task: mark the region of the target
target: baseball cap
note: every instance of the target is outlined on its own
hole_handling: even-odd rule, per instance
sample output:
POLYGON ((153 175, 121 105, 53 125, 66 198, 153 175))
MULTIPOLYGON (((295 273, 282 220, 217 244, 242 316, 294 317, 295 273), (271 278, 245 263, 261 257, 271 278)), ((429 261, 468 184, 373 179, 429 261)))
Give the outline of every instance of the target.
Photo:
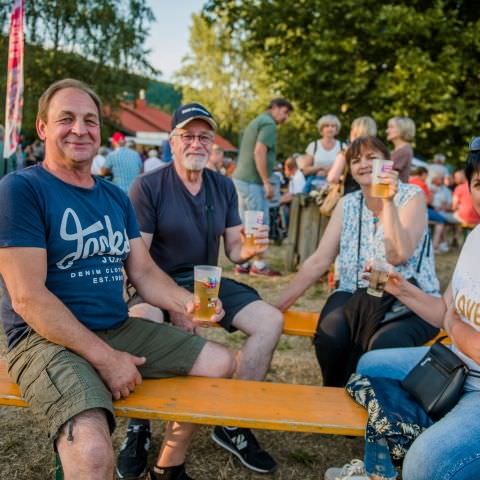
POLYGON ((210 112, 202 105, 198 103, 193 102, 180 106, 175 112, 172 118, 172 131, 176 128, 181 128, 188 124, 191 121, 195 119, 205 120, 213 129, 217 129, 217 125, 212 116, 210 112))
POLYGON ((112 142, 117 143, 120 141, 125 140, 125 135, 122 133, 117 131, 117 132, 114 133, 111 138, 112 142))

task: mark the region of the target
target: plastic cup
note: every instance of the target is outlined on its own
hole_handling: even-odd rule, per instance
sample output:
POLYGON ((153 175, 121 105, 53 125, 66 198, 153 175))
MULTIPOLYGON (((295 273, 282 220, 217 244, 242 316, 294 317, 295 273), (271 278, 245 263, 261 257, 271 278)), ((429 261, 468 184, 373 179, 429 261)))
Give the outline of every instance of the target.
POLYGON ((222 270, 220 267, 199 265, 194 267, 194 290, 195 312, 195 319, 203 325, 207 326, 212 323, 211 317, 215 314, 215 310, 218 300, 218 296, 222 270))
POLYGON ((393 161, 389 160, 381 159, 373 159, 372 171, 372 175, 371 196, 379 198, 386 198, 389 196, 390 186, 389 184, 381 183, 380 175, 393 170, 393 161))
POLYGON ((387 282, 391 271, 392 271, 392 266, 388 262, 378 259, 373 259, 370 264, 371 268, 369 285, 366 292, 370 295, 378 297, 382 297, 387 282))
POLYGON ((250 211, 245 211, 245 235, 246 239, 244 244, 249 247, 255 247, 255 229, 259 226, 263 225, 264 216, 264 212, 262 211, 248 210, 250 211))

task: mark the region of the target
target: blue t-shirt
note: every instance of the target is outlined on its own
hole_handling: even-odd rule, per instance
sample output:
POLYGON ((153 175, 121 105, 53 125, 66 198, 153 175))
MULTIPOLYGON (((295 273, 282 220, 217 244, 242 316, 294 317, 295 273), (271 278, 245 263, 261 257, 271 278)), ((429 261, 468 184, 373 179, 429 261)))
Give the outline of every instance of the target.
MULTIPOLYGON (((128 316, 128 310, 123 298, 123 264, 130 251, 129 240, 140 236, 134 212, 128 197, 117 187, 102 179, 95 178, 95 186, 89 189, 74 186, 64 182, 39 165, 9 174, 0 181, 0 247, 33 247, 47 249, 47 269, 46 287, 64 303, 78 320, 91 330, 114 328, 124 322, 128 316)), ((2 300, 1 310, 4 328, 10 348, 29 331, 30 327, 12 310, 10 298, 7 291, 2 300)))
POLYGON ((241 224, 238 209, 238 203, 236 191, 231 179, 209 169, 204 169, 204 178, 208 185, 213 206, 212 223, 212 239, 207 241, 208 226, 207 222, 205 182, 197 194, 193 195, 186 187, 176 172, 174 164, 172 163, 164 167, 152 171, 138 177, 133 184, 129 195, 136 212, 141 231, 153 234, 150 254, 160 268, 170 274, 188 265, 203 265, 210 259, 218 259, 220 240, 226 229, 241 224))

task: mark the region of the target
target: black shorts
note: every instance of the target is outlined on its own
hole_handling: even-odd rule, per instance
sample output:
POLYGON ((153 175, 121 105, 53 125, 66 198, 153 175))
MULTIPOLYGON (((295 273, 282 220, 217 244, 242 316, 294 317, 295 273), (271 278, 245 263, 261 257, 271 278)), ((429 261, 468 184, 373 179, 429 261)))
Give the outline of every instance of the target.
MULTIPOLYGON (((222 277, 220 285, 219 296, 222 303, 225 315, 219 323, 223 328, 229 332, 233 332, 237 330, 232 324, 234 318, 238 312, 251 303, 261 300, 261 298, 256 290, 249 286, 229 278, 222 277)), ((183 278, 180 280, 174 277, 173 279, 181 286, 193 293, 194 288, 193 277, 191 280, 183 278)), ((128 306, 131 307, 145 301, 136 292, 128 302, 128 306)), ((164 312, 165 320, 169 321, 168 312, 164 312)))

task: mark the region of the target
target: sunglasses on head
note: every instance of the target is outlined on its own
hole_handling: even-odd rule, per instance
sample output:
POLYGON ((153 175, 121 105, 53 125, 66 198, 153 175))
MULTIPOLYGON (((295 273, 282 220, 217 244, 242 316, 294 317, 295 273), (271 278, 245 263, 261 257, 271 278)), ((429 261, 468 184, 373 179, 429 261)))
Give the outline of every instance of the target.
POLYGON ((469 147, 469 151, 472 152, 480 151, 480 137, 474 137, 470 142, 469 147))

